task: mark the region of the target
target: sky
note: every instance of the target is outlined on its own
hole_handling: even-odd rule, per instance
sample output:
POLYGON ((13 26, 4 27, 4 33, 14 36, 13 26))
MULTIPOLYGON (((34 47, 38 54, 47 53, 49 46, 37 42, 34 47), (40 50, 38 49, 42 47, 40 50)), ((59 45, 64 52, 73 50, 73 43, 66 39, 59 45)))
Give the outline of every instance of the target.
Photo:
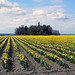
POLYGON ((42 24, 40 25, 47 24, 45 25, 50 25, 53 29, 54 30, 60 30, 58 31, 62 34, 75 34, 75 0, 0 0, 0 33, 14 33, 16 28, 22 25, 27 25, 29 27, 31 25, 37 25, 39 21, 42 24))

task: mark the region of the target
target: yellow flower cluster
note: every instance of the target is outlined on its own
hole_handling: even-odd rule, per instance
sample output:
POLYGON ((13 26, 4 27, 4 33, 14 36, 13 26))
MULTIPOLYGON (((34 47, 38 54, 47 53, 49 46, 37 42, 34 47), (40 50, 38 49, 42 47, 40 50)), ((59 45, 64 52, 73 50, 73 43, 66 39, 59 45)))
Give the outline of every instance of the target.
MULTIPOLYGON (((73 35, 74 36, 70 35, 72 36, 66 35, 65 36, 63 35, 59 36, 23 36, 19 37, 21 36, 13 37, 17 39, 26 45, 34 50, 36 50, 38 53, 43 54, 44 53, 45 54, 45 52, 49 52, 47 53, 46 54, 51 54, 52 52, 53 55, 54 60, 56 58, 55 55, 60 58, 60 57, 65 59, 66 60, 71 61, 69 62, 75 63, 75 43, 74 45, 75 41, 75 36, 73 35)), ((64 62, 63 59, 62 62, 64 62)))
POLYGON ((26 46, 16 39, 15 39, 25 50, 26 51, 39 63, 43 66, 47 68, 47 64, 43 58, 40 57, 42 56, 37 54, 39 53, 35 53, 35 51, 28 49, 26 46))
POLYGON ((6 42, 8 38, 7 38, 4 40, 4 38, 1 41, 3 41, 0 45, 0 50, 2 48, 6 42), (4 41, 3 40, 4 40, 4 41))
POLYGON ((23 53, 19 52, 21 53, 17 52, 16 51, 17 57, 17 59, 21 60, 19 61, 24 61, 24 57, 23 53))
POLYGON ((0 36, 0 44, 4 41, 6 37, 0 36))
POLYGON ((61 59, 63 58, 58 57, 60 56, 54 55, 55 54, 42 50, 44 49, 39 49, 36 47, 29 44, 25 41, 25 42, 20 39, 19 40, 23 42, 21 43, 23 43, 32 49, 36 51, 40 54, 43 55, 53 61, 56 62, 62 66, 65 66, 65 62, 61 59))
POLYGON ((10 37, 9 37, 6 47, 3 51, 2 58, 1 56, 2 61, 2 65, 5 69, 7 67, 8 57, 9 52, 10 48, 10 37))
POLYGON ((8 55, 7 53, 3 53, 2 57, 3 56, 2 58, 1 56, 2 62, 3 60, 5 65, 6 63, 7 65, 8 55))
POLYGON ((13 46, 17 56, 17 58, 22 66, 25 68, 27 67, 27 65, 26 60, 27 60, 24 56, 24 54, 20 52, 13 38, 11 38, 12 42, 13 42, 13 46))

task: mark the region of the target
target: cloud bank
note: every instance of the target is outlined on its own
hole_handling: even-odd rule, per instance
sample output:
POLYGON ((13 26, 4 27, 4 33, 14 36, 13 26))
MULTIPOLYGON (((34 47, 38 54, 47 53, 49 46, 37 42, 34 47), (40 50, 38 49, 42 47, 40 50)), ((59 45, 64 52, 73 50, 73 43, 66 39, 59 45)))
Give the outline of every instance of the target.
MULTIPOLYGON (((26 9, 19 7, 21 5, 15 2, 10 2, 6 0, 0 0, 0 23, 1 29, 0 27, 0 32, 4 32, 4 29, 6 33, 11 32, 9 33, 14 33, 14 29, 19 26, 22 25, 29 25, 27 26, 34 24, 38 24, 36 23, 40 21, 42 25, 43 24, 50 24, 53 29, 57 29, 58 30, 62 33, 65 33, 67 28, 68 27, 69 27, 68 29, 72 28, 71 29, 71 31, 74 26, 75 29, 74 24, 75 24, 74 19, 70 20, 67 15, 67 14, 64 13, 64 6, 62 5, 54 5, 42 6, 38 8, 34 8, 26 9), (65 27, 64 30, 64 32, 62 28, 65 27), (72 25, 73 23, 73 26, 72 25)), ((50 2, 54 4, 55 3, 61 3, 64 1, 62 0, 50 0, 50 2)), ((34 0, 32 1, 41 2, 45 0, 43 0, 34 0)))

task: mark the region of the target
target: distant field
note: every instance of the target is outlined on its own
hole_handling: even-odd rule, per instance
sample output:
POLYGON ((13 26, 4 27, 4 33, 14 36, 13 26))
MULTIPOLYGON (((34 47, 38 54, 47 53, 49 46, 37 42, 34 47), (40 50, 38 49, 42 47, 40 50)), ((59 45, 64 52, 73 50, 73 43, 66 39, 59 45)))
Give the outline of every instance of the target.
POLYGON ((59 36, 0 36, 0 75, 6 75, 4 74, 11 75, 61 75, 59 74, 64 75, 75 75, 75 35, 61 35, 59 36))

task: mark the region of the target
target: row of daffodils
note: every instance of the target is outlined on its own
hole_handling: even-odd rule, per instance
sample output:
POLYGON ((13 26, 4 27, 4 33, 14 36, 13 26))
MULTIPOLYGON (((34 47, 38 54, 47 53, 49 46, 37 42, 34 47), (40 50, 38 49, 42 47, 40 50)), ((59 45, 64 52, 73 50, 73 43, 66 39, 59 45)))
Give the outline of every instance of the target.
POLYGON ((17 58, 21 65, 25 68, 27 68, 27 60, 24 56, 23 53, 20 52, 13 38, 11 38, 15 52, 16 52, 17 58))
POLYGON ((50 60, 52 60, 52 61, 57 63, 62 66, 65 66, 67 64, 61 59, 63 58, 58 57, 58 56, 53 54, 53 53, 42 50, 44 49, 39 49, 36 47, 27 43, 26 41, 18 39, 20 40, 18 41, 20 41, 35 51, 36 51, 40 54, 45 56, 46 57, 50 60))
POLYGON ((5 37, 0 37, 0 44, 7 38, 5 37))
POLYGON ((65 59, 66 60, 67 60, 75 64, 75 52, 70 50, 66 50, 65 48, 64 51, 62 47, 61 49, 59 48, 55 49, 51 49, 44 46, 39 45, 31 42, 30 44, 30 41, 28 41, 24 39, 22 39, 22 42, 26 44, 28 46, 33 49, 37 50, 37 46, 39 49, 40 53, 44 52, 48 52, 58 56, 65 59), (24 41, 25 41, 26 42, 24 42, 24 41), (32 46, 33 46, 33 47, 32 48, 32 46))
POLYGON ((6 38, 5 41, 4 38, 1 40, 2 43, 0 44, 0 50, 2 50, 4 46, 5 45, 8 38, 6 38), (4 41, 3 40, 4 40, 4 41), (2 41, 3 41, 3 42, 2 41))
POLYGON ((9 38, 5 49, 3 51, 2 58, 1 56, 2 62, 2 66, 6 69, 7 68, 7 64, 9 57, 10 44, 10 38, 9 38))
POLYGON ((2 64, 2 65, 6 70, 9 61, 8 61, 10 58, 9 54, 11 53, 9 53, 12 45, 13 47, 12 51, 13 50, 14 50, 16 55, 17 59, 22 66, 23 68, 27 68, 28 66, 28 60, 24 55, 26 54, 22 53, 23 52, 19 49, 18 45, 18 43, 20 47, 21 46, 28 54, 32 56, 33 59, 34 57, 34 60, 41 64, 43 67, 48 68, 48 65, 46 61, 45 62, 45 58, 47 58, 52 61, 55 62, 60 65, 64 67, 68 65, 67 64, 65 60, 66 60, 74 64, 75 64, 75 36, 71 35, 72 36, 68 35, 64 35, 66 36, 60 35, 62 36, 0 36, 0 50, 2 54, 1 53, 1 58, 0 60, 2 64))
POLYGON ((22 45, 20 46, 23 47, 24 50, 34 58, 34 60, 35 60, 43 66, 43 67, 48 68, 48 66, 46 62, 41 56, 42 55, 38 55, 38 53, 35 53, 35 51, 29 49, 22 43, 16 39, 14 40, 16 41, 20 44, 18 45, 22 45))
POLYGON ((17 39, 21 42, 23 43, 32 49, 36 51, 42 55, 46 56, 47 57, 51 60, 58 63, 59 64, 63 66, 65 66, 65 62, 62 60, 64 59, 68 61, 70 61, 70 62, 75 64, 75 42, 74 44, 75 40, 75 36, 71 36, 67 35, 68 36, 20 36, 22 37, 18 36, 16 37, 18 38, 14 37, 17 39), (59 63, 58 61, 59 58, 59 63), (54 59, 55 58, 57 59, 54 59))

